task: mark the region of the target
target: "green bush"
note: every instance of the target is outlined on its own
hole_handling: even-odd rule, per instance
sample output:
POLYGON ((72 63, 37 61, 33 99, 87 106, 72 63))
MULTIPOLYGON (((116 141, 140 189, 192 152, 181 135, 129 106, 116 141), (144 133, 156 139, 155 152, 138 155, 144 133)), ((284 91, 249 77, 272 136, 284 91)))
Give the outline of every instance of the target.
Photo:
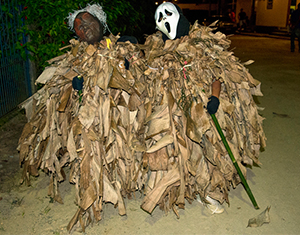
POLYGON ((25 56, 25 47, 30 53, 31 59, 36 62, 38 70, 38 74, 48 65, 46 61, 65 52, 58 49, 70 43, 68 41, 76 35, 68 29, 66 18, 70 12, 79 9, 84 8, 87 4, 100 3, 107 15, 107 23, 110 29, 113 34, 130 35, 137 37, 140 42, 143 41, 143 33, 153 33, 155 26, 154 18, 155 7, 154 2, 150 0, 145 0, 141 1, 137 0, 130 1, 108 0, 96 1, 92 2, 85 0, 19 0, 19 4, 23 5, 23 9, 20 15, 25 20, 25 26, 20 30, 26 34, 30 40, 24 44, 20 41, 16 43, 16 48, 20 50, 22 55, 25 56))

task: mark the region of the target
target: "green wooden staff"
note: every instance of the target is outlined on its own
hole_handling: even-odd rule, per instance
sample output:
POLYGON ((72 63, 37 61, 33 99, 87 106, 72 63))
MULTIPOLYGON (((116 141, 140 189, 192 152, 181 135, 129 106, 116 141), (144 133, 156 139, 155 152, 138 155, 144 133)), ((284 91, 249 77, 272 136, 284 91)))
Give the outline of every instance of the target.
POLYGON ((237 171, 239 176, 241 179, 242 183, 244 186, 248 195, 250 198, 253 205, 255 209, 259 209, 259 208, 247 182, 242 173, 233 155, 226 139, 216 118, 214 114, 211 114, 211 116, 214 122, 219 134, 226 149, 237 171))

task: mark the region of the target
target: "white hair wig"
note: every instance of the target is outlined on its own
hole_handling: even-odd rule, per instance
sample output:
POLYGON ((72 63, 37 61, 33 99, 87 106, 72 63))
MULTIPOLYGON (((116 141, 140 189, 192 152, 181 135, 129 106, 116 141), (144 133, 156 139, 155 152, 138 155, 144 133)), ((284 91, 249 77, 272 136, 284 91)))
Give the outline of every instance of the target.
POLYGON ((103 10, 102 6, 99 4, 94 4, 92 5, 88 4, 85 8, 75 11, 74 11, 68 15, 67 19, 68 21, 68 25, 70 29, 70 30, 74 31, 74 23, 75 19, 78 14, 83 12, 87 12, 98 19, 102 24, 104 28, 104 34, 108 28, 109 32, 111 32, 110 31, 106 22, 107 15, 106 14, 103 10))

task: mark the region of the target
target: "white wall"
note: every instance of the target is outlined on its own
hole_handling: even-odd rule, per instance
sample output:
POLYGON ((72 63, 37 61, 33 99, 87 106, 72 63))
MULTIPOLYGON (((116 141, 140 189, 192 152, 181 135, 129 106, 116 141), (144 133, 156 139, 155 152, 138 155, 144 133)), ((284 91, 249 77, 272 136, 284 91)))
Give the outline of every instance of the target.
POLYGON ((268 0, 256 0, 256 25, 259 26, 280 27, 286 27, 288 23, 287 21, 288 15, 289 0, 273 0, 273 8, 271 9, 267 9, 267 4, 268 0))

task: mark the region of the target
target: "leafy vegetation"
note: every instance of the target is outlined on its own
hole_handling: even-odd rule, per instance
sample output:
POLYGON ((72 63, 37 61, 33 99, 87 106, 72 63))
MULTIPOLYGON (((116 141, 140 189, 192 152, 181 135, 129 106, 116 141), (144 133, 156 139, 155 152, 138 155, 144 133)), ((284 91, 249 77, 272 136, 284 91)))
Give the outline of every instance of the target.
MULTIPOLYGON (((91 2, 87 0, 38 0, 19 0, 18 3, 22 5, 22 9, 19 15, 20 22, 25 22, 18 32, 27 36, 29 40, 24 44, 22 40, 22 36, 19 36, 17 42, 15 42, 15 48, 19 51, 24 59, 27 49, 30 53, 30 59, 36 62, 38 70, 38 74, 48 65, 46 61, 65 52, 58 50, 68 44, 69 40, 75 36, 74 32, 71 32, 68 27, 66 18, 70 12, 79 9, 84 8, 87 4, 100 3, 103 7, 107 15, 107 22, 110 29, 113 34, 130 35, 136 36, 141 43, 144 39, 143 34, 153 32, 155 28, 154 18, 155 6, 153 1, 149 0, 145 0, 141 1, 137 0, 130 1, 112 0, 104 0, 91 2)), ((3 5, 1 5, 2 11, 10 14, 9 10, 3 5)))

